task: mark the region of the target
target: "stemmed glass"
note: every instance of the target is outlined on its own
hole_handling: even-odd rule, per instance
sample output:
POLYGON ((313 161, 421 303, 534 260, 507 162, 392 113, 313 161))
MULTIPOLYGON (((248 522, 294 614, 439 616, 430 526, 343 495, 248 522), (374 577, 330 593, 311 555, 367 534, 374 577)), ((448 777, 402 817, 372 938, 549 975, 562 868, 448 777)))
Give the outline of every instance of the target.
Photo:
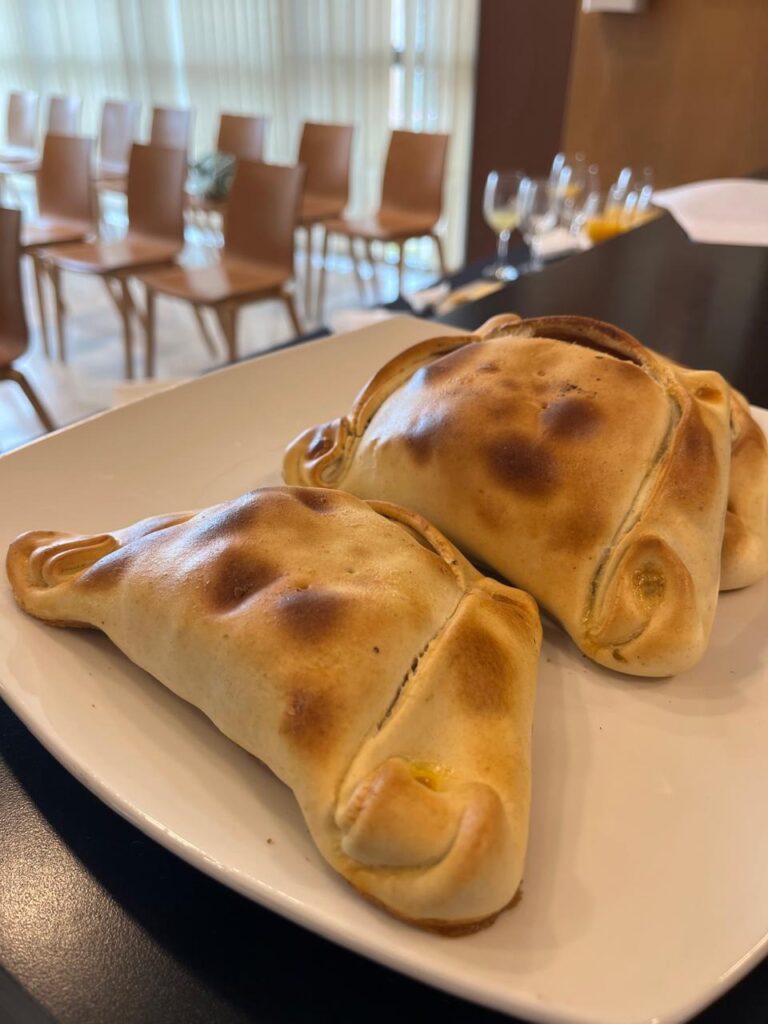
POLYGON ((517 205, 520 229, 531 253, 530 263, 526 265, 525 270, 536 271, 543 269, 544 264, 539 254, 535 243, 538 238, 550 231, 557 225, 559 212, 556 190, 547 179, 524 178, 519 187, 517 205))
POLYGON ((520 185, 526 176, 520 171, 491 171, 487 178, 484 195, 483 211, 486 221, 497 236, 497 261, 484 270, 484 276, 506 281, 514 280, 519 276, 517 268, 509 264, 508 251, 511 232, 517 227, 519 218, 517 202, 520 185))

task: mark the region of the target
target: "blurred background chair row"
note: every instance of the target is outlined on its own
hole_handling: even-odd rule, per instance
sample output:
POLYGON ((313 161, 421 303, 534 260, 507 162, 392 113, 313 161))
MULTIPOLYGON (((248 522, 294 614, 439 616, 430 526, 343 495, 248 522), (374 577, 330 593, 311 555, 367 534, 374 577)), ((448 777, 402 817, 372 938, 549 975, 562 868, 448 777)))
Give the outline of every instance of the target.
POLYGON ((362 300, 366 294, 355 244, 363 245, 376 295, 374 243, 394 244, 399 247, 399 287, 402 291, 404 243, 410 238, 433 237, 444 273, 444 261, 436 225, 440 215, 448 135, 393 131, 390 137, 379 207, 367 220, 344 218, 348 197, 353 126, 304 123, 294 169, 263 164, 266 117, 221 114, 215 148, 234 157, 236 172, 232 191, 226 199, 208 198, 188 188, 187 155, 192 119, 191 111, 154 108, 149 145, 134 143, 140 109, 138 103, 109 101, 104 104, 98 142, 76 134, 78 106, 53 96, 48 112, 64 130, 46 133, 41 158, 29 146, 37 98, 31 93, 12 93, 8 105, 8 138, 13 154, 26 157, 0 166, 0 173, 34 173, 38 214, 21 225, 20 253, 31 257, 45 355, 53 355, 52 320, 55 325, 59 360, 67 360, 62 272, 100 276, 123 324, 126 379, 134 376, 133 327, 142 324, 146 340, 145 372, 154 372, 154 296, 163 294, 188 301, 212 356, 220 352, 203 310, 212 309, 229 359, 237 358, 237 313, 242 304, 267 297, 282 301, 296 335, 304 329, 293 298, 294 232, 301 227, 306 237, 304 316, 309 321, 313 311, 312 260, 314 228, 322 230, 321 276, 314 313, 323 321, 329 237, 345 237, 362 300), (212 267, 184 266, 184 211, 221 216, 224 246, 212 267), (127 193, 127 234, 112 240, 100 221, 99 192, 103 190, 127 193), (147 294, 143 307, 135 301, 128 281, 141 278, 147 294), (46 279, 51 285, 54 316, 47 316, 46 279))
MULTIPOLYGON (((222 351, 203 312, 211 310, 223 337, 223 350, 230 361, 238 357, 237 316, 242 305, 264 299, 281 300, 296 336, 304 331, 293 297, 295 229, 303 227, 310 239, 314 226, 325 227, 320 302, 324 288, 328 233, 346 236, 359 284, 363 287, 354 242, 361 239, 373 265, 372 242, 395 242, 402 247, 408 238, 434 234, 440 206, 447 136, 404 132, 392 132, 379 210, 367 221, 347 220, 341 215, 347 202, 349 158, 352 127, 305 124, 296 167, 280 167, 245 158, 238 159, 231 193, 223 208, 224 244, 216 262, 204 267, 189 267, 180 262, 184 241, 184 211, 190 197, 185 191, 187 156, 183 147, 132 143, 125 182, 127 198, 127 234, 115 241, 99 237, 99 223, 91 177, 95 140, 75 135, 47 135, 37 176, 38 216, 23 225, 18 250, 33 262, 45 354, 53 353, 45 283, 50 281, 59 359, 67 360, 63 272, 100 277, 122 321, 126 379, 134 378, 134 328, 143 326, 145 343, 144 374, 154 373, 156 295, 164 295, 190 302, 205 342, 213 356, 222 351), (131 292, 131 279, 144 284, 143 303, 131 292)), ((223 116, 220 137, 237 144, 241 138, 253 148, 240 151, 258 155, 258 134, 244 117, 223 116)), ((308 274, 304 314, 311 308, 308 274)))

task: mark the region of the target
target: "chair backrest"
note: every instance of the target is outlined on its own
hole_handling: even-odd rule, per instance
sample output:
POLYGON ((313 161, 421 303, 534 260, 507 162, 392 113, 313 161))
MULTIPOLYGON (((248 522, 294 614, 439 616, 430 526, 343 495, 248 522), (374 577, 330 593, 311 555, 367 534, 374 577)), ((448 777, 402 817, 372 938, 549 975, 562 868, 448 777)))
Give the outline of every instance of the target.
POLYGON ((21 222, 21 214, 19 210, 0 207, 0 294, 2 298, 0 305, 0 367, 7 366, 27 349, 28 332, 22 292, 20 266, 21 256, 19 239, 21 222))
POLYGON ((398 130, 392 132, 385 168, 380 213, 391 211, 423 215, 426 223, 433 224, 439 219, 442 209, 442 192, 447 148, 449 136, 444 134, 418 133, 398 130))
POLYGON ((154 107, 153 111, 150 136, 150 144, 167 147, 183 149, 187 153, 190 147, 192 120, 192 110, 160 107, 154 107))
POLYGON ((78 133, 82 101, 78 96, 51 96, 49 102, 47 129, 47 134, 64 135, 73 135, 78 133))
POLYGON ((265 135, 268 122, 267 117, 227 114, 220 114, 217 148, 219 152, 231 154, 237 158, 255 161, 263 160, 265 135))
POLYGON ((136 235, 183 243, 184 222, 183 218, 184 198, 183 190, 187 171, 187 155, 185 150, 149 144, 134 143, 131 151, 127 183, 128 235, 136 235))
POLYGON ((284 267, 292 273, 293 265, 294 233, 301 203, 304 167, 288 167, 242 160, 238 162, 225 214, 224 233, 224 247, 227 254, 284 267))
POLYGON ((318 195, 339 200, 341 206, 345 206, 349 195, 349 177, 352 141, 354 130, 352 126, 327 124, 305 123, 303 127, 299 150, 298 162, 305 167, 306 175, 304 189, 306 195, 318 195))
POLYGON ((90 170, 94 139, 78 136, 62 136, 49 134, 45 137, 42 159, 37 181, 38 207, 41 216, 63 218, 91 222, 95 220, 90 177, 90 170))
POLYGON ((103 105, 100 132, 100 157, 103 162, 127 167, 131 146, 136 136, 141 105, 138 101, 105 101, 103 105))
POLYGON ((37 125, 39 98, 37 93, 29 91, 16 91, 9 94, 7 113, 7 144, 21 149, 34 150, 36 146, 37 125))

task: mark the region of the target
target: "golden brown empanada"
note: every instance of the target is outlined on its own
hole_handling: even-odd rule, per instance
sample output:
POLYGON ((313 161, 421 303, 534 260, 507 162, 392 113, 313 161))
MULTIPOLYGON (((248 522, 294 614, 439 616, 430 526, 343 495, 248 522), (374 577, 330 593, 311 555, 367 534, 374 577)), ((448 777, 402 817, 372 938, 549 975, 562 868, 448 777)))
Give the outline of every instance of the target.
POLYGON ((419 510, 469 555, 531 593, 564 626, 582 651, 603 665, 631 674, 657 676, 678 672, 696 663, 706 647, 716 605, 730 465, 730 388, 717 373, 675 368, 619 329, 587 318, 556 316, 527 320, 499 317, 473 336, 431 339, 400 354, 378 372, 360 394, 350 415, 305 432, 290 445, 283 464, 286 482, 346 488, 361 497, 394 501, 419 510))
POLYGON ((416 514, 384 503, 367 503, 339 491, 269 487, 204 511, 146 520, 127 529, 90 537, 38 531, 20 536, 9 549, 7 567, 14 594, 25 611, 57 625, 93 626, 103 631, 135 662, 206 713, 229 738, 265 762, 294 792, 315 841, 327 861, 360 891, 396 915, 423 926, 458 932, 490 922, 513 898, 519 886, 527 840, 530 790, 530 737, 541 626, 531 597, 479 574, 433 527, 416 514))

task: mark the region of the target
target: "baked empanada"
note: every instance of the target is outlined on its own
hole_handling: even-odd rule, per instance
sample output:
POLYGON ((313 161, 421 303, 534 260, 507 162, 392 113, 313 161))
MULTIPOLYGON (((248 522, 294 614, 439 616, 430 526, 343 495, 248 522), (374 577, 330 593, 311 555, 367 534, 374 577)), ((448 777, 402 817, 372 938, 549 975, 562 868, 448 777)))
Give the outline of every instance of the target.
POLYGON ((326 860, 362 893, 412 923, 447 931, 464 931, 489 922, 513 899, 520 882, 527 839, 530 789, 530 738, 541 628, 536 605, 529 596, 481 575, 429 524, 418 515, 385 503, 366 503, 344 492, 270 487, 200 512, 148 519, 124 530, 87 537, 41 531, 21 535, 9 549, 6 569, 22 609, 55 625, 95 627, 105 632, 129 658, 207 714, 225 735, 262 760, 293 790, 314 839, 326 860))
POLYGON ((305 432, 287 449, 283 472, 287 482, 344 488, 364 498, 394 501, 417 510, 451 538, 463 552, 531 593, 566 629, 583 652, 601 664, 631 674, 661 677, 694 665, 706 647, 716 605, 730 469, 730 388, 717 373, 675 368, 619 329, 587 318, 558 316, 527 320, 499 317, 475 335, 432 339, 401 353, 380 370, 360 393, 350 415, 305 432))

